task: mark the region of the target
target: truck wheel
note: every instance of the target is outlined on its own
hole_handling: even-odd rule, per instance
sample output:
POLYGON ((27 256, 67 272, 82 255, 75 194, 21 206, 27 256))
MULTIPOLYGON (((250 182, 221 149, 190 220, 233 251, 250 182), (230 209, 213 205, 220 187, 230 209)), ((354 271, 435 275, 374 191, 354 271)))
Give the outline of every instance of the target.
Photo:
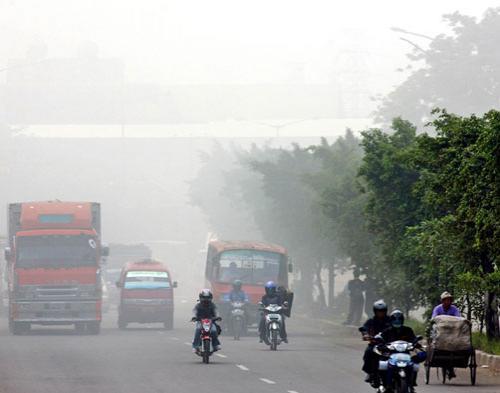
POLYGON ((90 322, 86 324, 87 332, 92 335, 96 335, 100 333, 100 322, 90 322))
POLYGON ((17 335, 19 335, 25 333, 29 331, 31 327, 31 325, 30 323, 22 322, 18 322, 12 321, 10 325, 12 334, 17 335))
POLYGON ((126 329, 127 325, 127 322, 126 322, 119 318, 118 321, 118 328, 122 330, 126 329))
POLYGON ((173 317, 173 316, 168 319, 168 320, 163 323, 164 327, 164 329, 168 330, 172 330, 174 326, 173 317))
POLYGON ((75 322, 75 333, 80 335, 84 333, 85 331, 85 323, 81 322, 77 322, 76 324, 75 322))

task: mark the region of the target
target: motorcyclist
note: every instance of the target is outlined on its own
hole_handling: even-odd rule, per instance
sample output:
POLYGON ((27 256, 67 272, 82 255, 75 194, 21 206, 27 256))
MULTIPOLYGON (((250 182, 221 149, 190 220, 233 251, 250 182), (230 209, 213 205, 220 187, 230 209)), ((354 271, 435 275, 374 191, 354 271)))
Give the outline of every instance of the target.
POLYGON ((229 293, 228 300, 231 302, 241 302, 246 303, 250 300, 249 299, 247 295, 242 289, 242 281, 238 279, 233 282, 231 292, 229 293))
MULTIPOLYGON (((379 335, 384 343, 390 343, 396 341, 404 341, 414 343, 416 348, 422 348, 417 342, 416 344, 417 338, 412 328, 404 325, 405 318, 403 312, 399 310, 394 310, 390 315, 390 326, 379 335)), ((423 351, 420 351, 412 358, 415 363, 419 363, 425 360, 427 354, 423 351)), ((417 372, 413 373, 411 391, 414 392, 414 387, 417 386, 417 372)))
MULTIPOLYGON (((262 298, 261 303, 265 308, 271 304, 275 304, 283 307, 287 307, 287 303, 280 292, 278 292, 276 283, 273 281, 268 281, 265 285, 265 294, 262 298)), ((262 343, 265 337, 265 316, 262 312, 259 327, 259 342, 262 343)), ((288 343, 286 328, 285 323, 285 317, 282 313, 282 321, 280 335, 283 342, 288 343)))
MULTIPOLYGON (((214 319, 218 318, 216 305, 212 302, 213 296, 209 289, 203 289, 199 294, 199 300, 193 310, 193 321, 197 321, 195 331, 193 343, 193 352, 196 353, 200 350, 201 344, 201 319, 214 319)), ((214 320, 211 331, 212 344, 215 352, 221 349, 220 342, 218 338, 219 330, 214 320)))
POLYGON ((363 365, 362 369, 367 375, 364 382, 370 383, 377 388, 378 384, 378 364, 379 358, 373 350, 375 345, 374 337, 385 330, 390 327, 390 319, 387 313, 387 304, 382 300, 378 300, 373 303, 373 310, 374 316, 366 321, 364 325, 359 328, 359 330, 362 334, 364 340, 369 342, 363 356, 363 365))
MULTIPOLYGON (((236 302, 241 302, 247 304, 249 301, 248 295, 242 290, 242 281, 238 279, 233 282, 231 292, 224 295, 224 301, 221 305, 221 312, 225 317, 226 321, 230 321, 231 309, 231 304, 229 303, 236 302)), ((229 330, 229 326, 226 324, 224 324, 225 328, 225 332, 229 330)), ((243 309, 246 311, 244 306, 243 309)))

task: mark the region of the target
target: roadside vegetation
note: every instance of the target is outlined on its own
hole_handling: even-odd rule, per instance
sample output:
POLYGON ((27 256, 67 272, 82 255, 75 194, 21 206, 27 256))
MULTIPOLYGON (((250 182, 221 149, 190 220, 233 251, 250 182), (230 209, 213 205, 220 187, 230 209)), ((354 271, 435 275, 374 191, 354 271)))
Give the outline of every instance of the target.
POLYGON ((383 100, 378 115, 381 127, 363 131, 359 137, 350 130, 333 142, 322 139, 317 145, 282 148, 267 146, 246 149, 216 145, 211 153, 204 153, 205 166, 191 185, 192 202, 204 211, 211 226, 220 237, 260 238, 281 244, 288 248, 296 266, 295 281, 297 296, 305 304, 326 312, 335 305, 332 287, 336 273, 355 268, 375 280, 378 296, 408 313, 418 307, 425 307, 428 313, 439 301, 439 294, 445 290, 452 292, 464 315, 475 323, 479 331, 474 337, 479 346, 491 351, 497 350, 500 338, 498 313, 500 297, 500 111, 491 110, 481 115, 470 115, 470 109, 499 108, 500 56, 491 46, 500 32, 500 9, 490 9, 480 21, 458 14, 445 17, 454 33, 436 37, 425 52, 416 49, 410 58, 415 69, 404 83, 383 100), (325 290, 321 276, 328 271, 329 284, 325 290), (431 110, 435 105, 449 109, 431 110), (207 183, 219 187, 204 187, 207 183))

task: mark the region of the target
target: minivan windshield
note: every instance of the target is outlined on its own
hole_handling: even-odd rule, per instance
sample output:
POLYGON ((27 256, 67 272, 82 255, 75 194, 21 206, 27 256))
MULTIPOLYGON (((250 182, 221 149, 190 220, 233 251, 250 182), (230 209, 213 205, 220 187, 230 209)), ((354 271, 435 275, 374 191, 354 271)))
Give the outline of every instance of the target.
POLYGON ((170 283, 168 273, 164 271, 129 271, 126 275, 124 285, 124 289, 161 289, 170 288, 170 283))

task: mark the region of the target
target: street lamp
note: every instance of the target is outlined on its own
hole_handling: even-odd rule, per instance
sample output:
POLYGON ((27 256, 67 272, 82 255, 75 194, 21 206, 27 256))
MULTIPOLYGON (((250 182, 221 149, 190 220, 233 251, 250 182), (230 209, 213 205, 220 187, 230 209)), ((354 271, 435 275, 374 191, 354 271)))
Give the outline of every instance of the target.
MULTIPOLYGON (((403 34, 415 36, 417 37, 426 39, 432 41, 434 38, 430 36, 424 34, 412 32, 398 27, 391 27, 390 29, 395 32, 401 33, 403 34)), ((400 36, 400 40, 407 42, 415 48, 423 53, 424 53, 428 52, 414 42, 406 38, 400 36)))
POLYGON ((261 125, 273 128, 276 130, 276 137, 280 137, 280 131, 281 129, 291 125, 301 123, 307 121, 317 120, 320 118, 306 118, 308 119, 303 119, 291 121, 283 123, 277 123, 279 124, 274 123, 270 123, 254 121, 248 121, 256 124, 261 125))

